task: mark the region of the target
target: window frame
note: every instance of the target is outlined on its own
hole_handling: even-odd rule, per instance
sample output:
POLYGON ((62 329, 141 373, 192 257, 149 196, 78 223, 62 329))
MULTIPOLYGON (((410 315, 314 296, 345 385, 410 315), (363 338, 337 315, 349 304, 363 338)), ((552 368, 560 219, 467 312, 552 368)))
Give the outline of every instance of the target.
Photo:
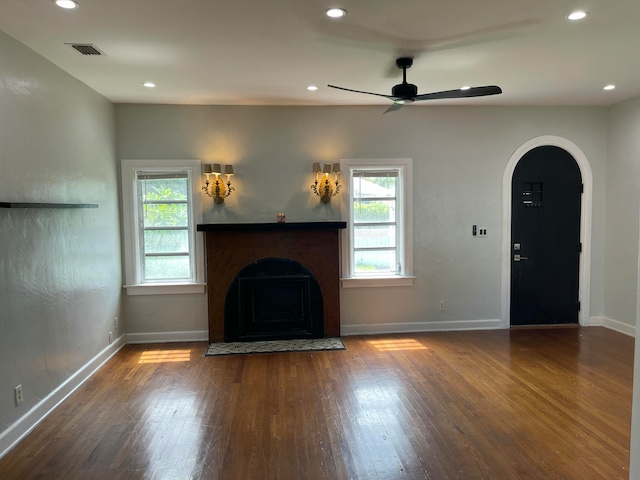
POLYGON ((204 243, 202 235, 196 235, 196 225, 203 222, 202 203, 200 188, 200 173, 202 169, 200 160, 122 160, 121 163, 124 255, 125 273, 125 288, 128 295, 180 294, 203 293, 205 288, 204 243), (144 281, 142 267, 143 257, 141 222, 141 205, 139 198, 137 181, 139 172, 151 174, 187 174, 189 192, 188 199, 188 208, 189 222, 188 229, 192 278, 182 280, 144 281))
POLYGON ((347 228, 341 232, 341 270, 342 276, 341 281, 343 288, 369 287, 412 286, 414 277, 413 272, 413 207, 412 203, 413 195, 413 162, 411 158, 393 158, 389 159, 344 159, 340 160, 343 184, 341 208, 341 218, 347 222, 347 228), (399 208, 396 209, 396 227, 399 240, 396 245, 402 267, 400 274, 377 274, 357 275, 354 270, 354 228, 353 199, 351 194, 353 178, 353 172, 360 170, 398 170, 398 181, 396 195, 396 203, 399 208))

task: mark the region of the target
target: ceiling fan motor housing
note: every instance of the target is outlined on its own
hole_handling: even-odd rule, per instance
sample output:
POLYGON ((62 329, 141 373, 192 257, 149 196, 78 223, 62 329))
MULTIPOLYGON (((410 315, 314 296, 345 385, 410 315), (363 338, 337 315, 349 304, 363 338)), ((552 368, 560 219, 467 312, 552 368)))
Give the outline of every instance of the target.
POLYGON ((401 57, 396 59, 396 66, 401 69, 411 68, 413 64, 413 58, 411 57, 401 57))
POLYGON ((392 89, 392 96, 397 97, 403 99, 407 99, 415 97, 417 94, 418 90, 416 85, 408 83, 396 84, 392 89))

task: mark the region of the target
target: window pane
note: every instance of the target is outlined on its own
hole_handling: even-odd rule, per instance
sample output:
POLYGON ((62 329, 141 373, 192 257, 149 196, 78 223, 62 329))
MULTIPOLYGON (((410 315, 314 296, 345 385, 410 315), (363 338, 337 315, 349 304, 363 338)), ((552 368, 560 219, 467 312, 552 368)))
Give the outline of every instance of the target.
POLYGON ((396 229, 395 225, 367 226, 355 226, 354 227, 354 248, 377 247, 396 247, 396 229))
POLYGON ((165 200, 187 200, 188 186, 187 178, 159 178, 157 179, 144 179, 140 180, 142 191, 144 201, 165 200))
POLYGON ((397 267, 396 254, 396 250, 386 250, 382 251, 355 251, 355 271, 362 274, 373 273, 396 272, 397 267))
POLYGON ((188 230, 146 230, 144 233, 144 243, 145 253, 158 253, 181 252, 189 252, 189 243, 188 230))
POLYGON ((189 239, 188 235, 189 217, 189 209, 187 201, 188 183, 188 177, 179 173, 161 174, 140 174, 139 179, 142 197, 143 223, 146 230, 142 232, 144 239, 144 273, 145 281, 154 280, 187 279, 192 278, 191 261, 188 255, 163 256, 157 257, 147 255, 155 253, 189 253, 189 239), (184 227, 184 230, 157 230, 152 227, 184 227))
MULTIPOLYGON (((364 197, 396 197, 396 191, 397 177, 359 176, 353 176, 353 198, 364 197)), ((354 175, 358 174, 354 171, 354 175)))
POLYGON ((357 223, 384 222, 395 222, 395 207, 396 203, 395 200, 376 200, 354 199, 354 221, 357 223))
POLYGON ((143 211, 144 227, 165 226, 179 226, 184 227, 188 226, 188 205, 184 203, 179 204, 173 203, 167 203, 165 204, 149 204, 143 205, 143 211))
POLYGON ((189 256, 163 256, 161 257, 145 257, 145 280, 185 279, 187 279, 191 277, 189 256))

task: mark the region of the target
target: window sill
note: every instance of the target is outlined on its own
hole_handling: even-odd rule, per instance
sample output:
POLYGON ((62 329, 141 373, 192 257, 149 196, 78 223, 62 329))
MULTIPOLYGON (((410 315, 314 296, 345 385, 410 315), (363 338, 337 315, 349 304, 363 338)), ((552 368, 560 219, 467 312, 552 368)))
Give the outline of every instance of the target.
POLYGON ((413 282, 416 276, 394 276, 392 277, 370 277, 364 278, 362 277, 342 278, 341 283, 343 288, 364 288, 387 287, 408 287, 413 286, 413 282))
POLYGON ((159 295, 182 294, 193 294, 204 293, 206 285, 205 283, 195 283, 183 284, 173 283, 171 284, 151 284, 129 285, 123 285, 128 295, 159 295))

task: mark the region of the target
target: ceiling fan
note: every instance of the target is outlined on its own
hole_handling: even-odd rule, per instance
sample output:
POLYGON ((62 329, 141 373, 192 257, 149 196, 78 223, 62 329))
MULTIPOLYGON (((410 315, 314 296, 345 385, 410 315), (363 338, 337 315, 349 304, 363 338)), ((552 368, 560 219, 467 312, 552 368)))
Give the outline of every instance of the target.
POLYGON ((327 86, 333 88, 347 91, 385 97, 393 101, 393 104, 383 113, 386 113, 400 109, 406 104, 416 101, 446 99, 476 97, 500 94, 502 91, 500 87, 496 86, 490 86, 472 87, 464 89, 459 89, 423 94, 418 95, 418 91, 417 86, 406 81, 406 70, 413 65, 413 58, 409 57, 401 57, 396 60, 396 66, 403 71, 403 82, 394 86, 390 95, 361 91, 330 85, 327 86))

